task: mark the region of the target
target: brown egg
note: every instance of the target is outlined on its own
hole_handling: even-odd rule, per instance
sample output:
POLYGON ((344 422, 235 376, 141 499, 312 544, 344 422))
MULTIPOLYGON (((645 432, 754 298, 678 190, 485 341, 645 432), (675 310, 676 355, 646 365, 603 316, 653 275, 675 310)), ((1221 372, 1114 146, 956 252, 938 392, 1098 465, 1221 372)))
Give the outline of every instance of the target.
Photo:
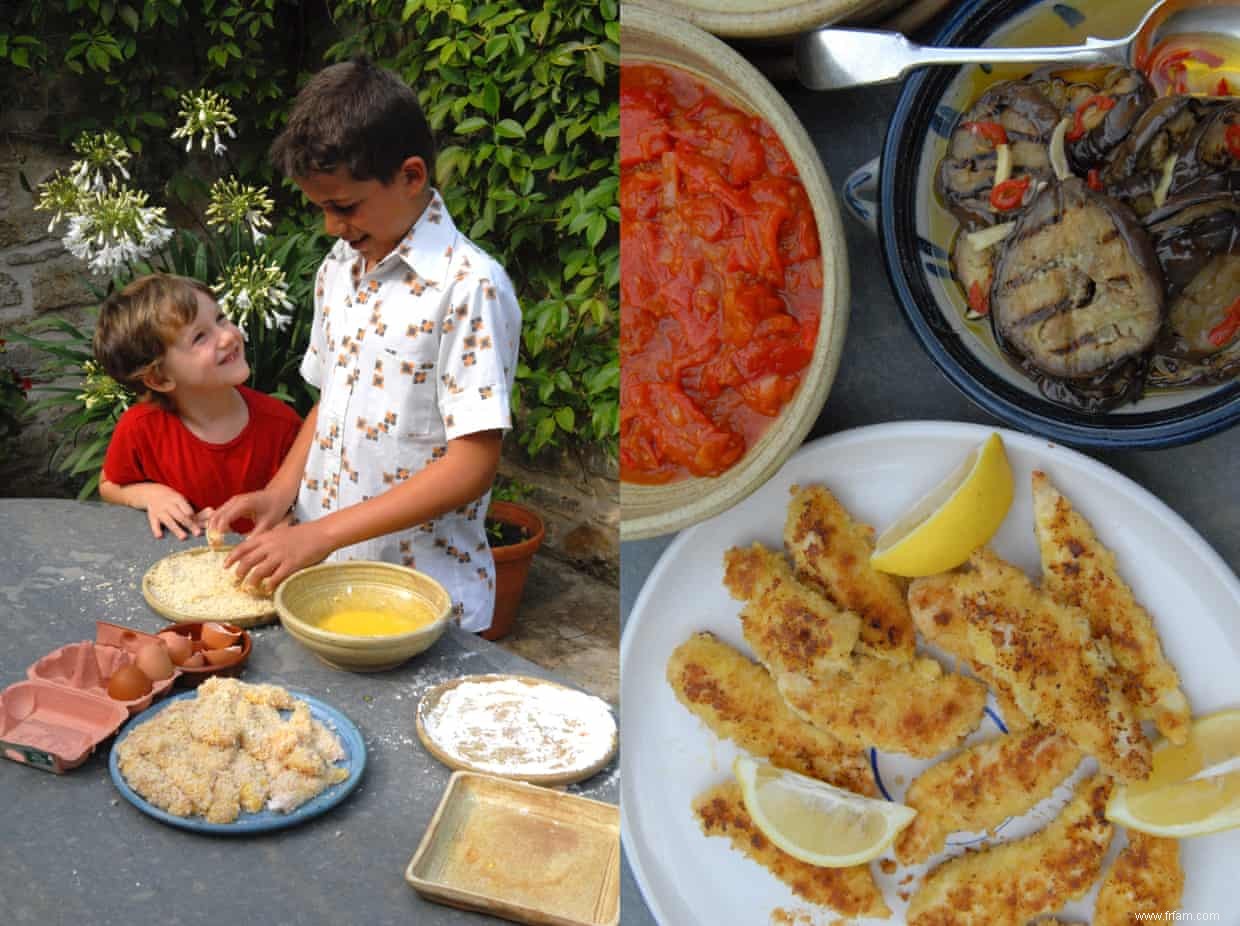
POLYGON ((231 646, 240 640, 241 634, 240 630, 233 630, 222 624, 215 622, 208 622, 203 624, 201 635, 202 640, 208 650, 220 649, 231 646))
POLYGON ((240 659, 242 652, 242 647, 237 645, 216 649, 208 650, 203 654, 210 665, 215 666, 229 665, 240 659))
POLYGON ((147 644, 138 650, 135 660, 135 665, 153 682, 162 681, 172 676, 175 670, 166 644, 160 639, 147 644))
POLYGON ((189 637, 174 631, 163 631, 158 636, 166 646, 171 660, 174 665, 182 665, 189 657, 193 650, 193 642, 189 637))
POLYGON ((182 665, 182 668, 191 669, 202 668, 206 663, 203 652, 193 652, 182 665))
POLYGON ((127 664, 116 671, 109 680, 107 690, 110 697, 119 701, 132 701, 143 697, 152 690, 152 681, 135 664, 127 664))

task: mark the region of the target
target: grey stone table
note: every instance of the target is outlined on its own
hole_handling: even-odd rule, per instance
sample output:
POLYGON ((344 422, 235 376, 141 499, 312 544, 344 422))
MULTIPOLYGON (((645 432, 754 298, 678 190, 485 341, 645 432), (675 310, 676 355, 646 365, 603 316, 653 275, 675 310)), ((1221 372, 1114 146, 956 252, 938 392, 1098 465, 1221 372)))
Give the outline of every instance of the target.
MULTIPOLYGON (((973 405, 940 374, 908 328, 888 284, 879 242, 858 223, 844 216, 851 283, 850 321, 838 375, 809 439, 855 427, 889 421, 928 419, 1003 424, 973 405)), ((1186 519, 1236 571, 1240 569, 1240 433, 1240 426, 1189 446, 1158 451, 1090 454, 1146 487, 1186 519)), ((888 120, 899 92, 895 86, 816 94, 790 85, 779 86, 813 139, 838 195, 848 174, 880 151, 888 120)), ((673 538, 668 536, 621 545, 621 620, 623 625, 649 572, 673 538)), ((625 887, 624 926, 649 926, 655 921, 642 901, 628 902, 629 897, 639 893, 626 860, 621 880, 625 887)))
MULTIPOLYGON (((425 901, 404 880, 404 872, 444 791, 451 772, 426 752, 415 732, 414 711, 421 695, 429 686, 464 674, 506 672, 553 678, 549 673, 494 644, 453 628, 430 650, 394 671, 361 675, 329 668, 277 626, 254 629, 254 648, 243 678, 305 691, 343 712, 362 731, 368 764, 357 790, 329 813, 295 827, 255 837, 214 837, 175 829, 143 814, 119 795, 108 774, 109 739, 83 766, 59 776, 0 760, 0 905, 6 923, 144 926, 151 924, 481 924, 497 920, 425 901)), ((156 560, 185 546, 175 539, 153 540, 141 512, 95 503, 25 499, 0 502, 0 688, 23 679, 28 666, 55 647, 94 637, 96 619, 154 633, 168 624, 146 606, 140 588, 142 575, 156 560)), ((611 803, 618 801, 618 762, 614 763, 570 791, 611 803)), ((640 906, 640 898, 630 884, 629 906, 640 906)))

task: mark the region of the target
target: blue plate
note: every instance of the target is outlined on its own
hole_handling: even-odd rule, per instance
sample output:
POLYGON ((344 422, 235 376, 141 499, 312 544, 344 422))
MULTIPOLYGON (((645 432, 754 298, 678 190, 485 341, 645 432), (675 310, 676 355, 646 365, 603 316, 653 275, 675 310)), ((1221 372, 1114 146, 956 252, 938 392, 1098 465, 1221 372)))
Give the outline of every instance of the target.
POLYGON ((196 697, 197 691, 187 691, 159 702, 132 718, 117 737, 110 752, 109 769, 113 782, 124 797, 141 811, 167 824, 191 831, 225 835, 247 835, 275 830, 297 825, 324 813, 345 799, 359 783, 366 763, 366 751, 360 731, 344 714, 315 698, 296 691, 289 691, 293 696, 306 703, 312 716, 337 735, 346 753, 343 765, 349 772, 348 778, 324 791, 288 814, 267 810, 256 813, 243 813, 232 823, 210 823, 200 816, 178 817, 149 803, 128 785, 118 767, 118 747, 136 727, 176 701, 196 697))

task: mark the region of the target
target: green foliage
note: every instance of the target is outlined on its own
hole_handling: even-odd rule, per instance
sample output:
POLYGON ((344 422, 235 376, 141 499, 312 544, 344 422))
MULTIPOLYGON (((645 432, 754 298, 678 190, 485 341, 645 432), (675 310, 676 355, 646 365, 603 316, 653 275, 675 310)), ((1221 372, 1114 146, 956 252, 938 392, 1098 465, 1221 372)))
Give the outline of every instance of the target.
MULTIPOLYGON (((28 412, 27 394, 31 386, 30 380, 11 367, 0 365, 0 447, 18 436, 28 412)), ((0 339, 0 353, 4 348, 4 342, 0 339)))
POLYGON ((115 425, 132 397, 122 392, 115 382, 103 383, 93 363, 91 344, 93 323, 82 329, 61 318, 41 319, 27 334, 12 332, 8 335, 11 339, 37 347, 47 358, 38 372, 40 398, 31 404, 30 413, 51 409, 63 413, 54 420, 54 427, 62 436, 51 461, 54 468, 78 481, 84 480, 78 495, 83 500, 97 491, 103 459, 115 425))
POLYGON ((399 72, 415 88, 441 143, 436 181, 461 229, 503 263, 516 283, 524 312, 522 348, 517 374, 518 437, 530 453, 573 439, 602 443, 614 452, 618 431, 618 89, 619 31, 616 0, 545 0, 540 4, 510 0, 479 4, 437 0, 337 0, 336 15, 349 18, 355 29, 326 53, 338 61, 361 51, 399 72))
MULTIPOLYGON (((77 77, 66 81, 90 103, 55 125, 63 143, 85 131, 116 130, 134 152, 143 152, 175 122, 177 100, 184 90, 207 85, 237 101, 240 122, 266 131, 251 139, 251 149, 240 151, 242 171, 270 177, 262 154, 296 89, 299 68, 306 53, 307 27, 325 19, 325 10, 316 4, 308 11, 296 0, 50 0, 6 0, 0 35, 0 88, 6 100, 19 99, 31 81, 49 73, 77 77)), ((168 159, 158 166, 167 170, 168 159)))

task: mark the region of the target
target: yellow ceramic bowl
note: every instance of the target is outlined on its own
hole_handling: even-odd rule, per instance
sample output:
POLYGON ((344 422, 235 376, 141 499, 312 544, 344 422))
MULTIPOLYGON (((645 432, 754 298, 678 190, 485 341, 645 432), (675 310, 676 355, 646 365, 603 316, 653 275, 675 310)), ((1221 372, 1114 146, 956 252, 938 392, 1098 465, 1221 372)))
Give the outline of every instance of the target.
POLYGON ((350 561, 322 564, 299 571, 280 584, 275 595, 275 607, 285 629, 323 661, 336 668, 362 672, 374 672, 394 668, 433 645, 447 628, 452 600, 442 585, 427 575, 405 567, 382 562, 350 561), (435 617, 430 623, 405 633, 365 636, 322 630, 320 623, 335 613, 351 609, 380 611, 398 614, 419 607, 429 608, 435 617))
POLYGON ((812 206, 820 243, 823 283, 820 321, 814 352, 797 391, 762 435, 729 470, 716 477, 693 478, 662 485, 621 484, 621 540, 635 540, 680 530, 730 508, 760 487, 801 443, 820 413, 836 374, 845 337, 849 302, 849 280, 846 247, 835 196, 817 150, 795 114, 774 87, 747 61, 721 41, 684 22, 637 6, 623 5, 621 13, 622 64, 647 62, 674 67, 692 74, 739 107, 762 117, 777 133, 795 165, 812 206))

